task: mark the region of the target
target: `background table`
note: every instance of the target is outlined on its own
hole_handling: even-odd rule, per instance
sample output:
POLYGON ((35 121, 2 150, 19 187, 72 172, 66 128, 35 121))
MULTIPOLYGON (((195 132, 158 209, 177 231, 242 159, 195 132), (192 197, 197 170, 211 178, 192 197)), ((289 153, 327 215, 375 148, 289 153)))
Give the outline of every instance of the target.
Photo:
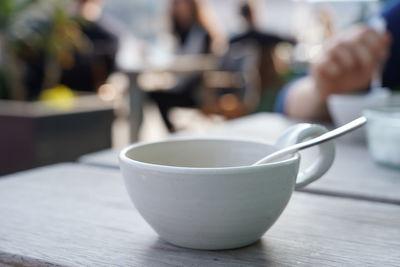
MULTIPOLYGON (((336 158, 330 170, 320 179, 302 190, 312 193, 330 195, 367 200, 400 204, 400 171, 381 166, 373 162, 369 155, 365 144, 353 143, 347 140, 335 139, 336 151, 336 158)), ((195 136, 214 137, 240 138, 253 139, 273 143, 285 129, 299 122, 291 120, 281 115, 266 113, 261 113, 255 115, 232 121, 202 133, 195 134, 195 136)), ((118 168, 118 151, 107 150, 100 152, 87 155, 80 158, 80 162, 87 164, 114 168, 118 168)), ((310 161, 316 153, 303 153, 302 161, 310 161)), ((184 133, 185 136, 194 136, 190 133, 184 133)))
POLYGON ((181 75, 200 74, 207 71, 216 70, 218 66, 218 58, 212 55, 170 55, 171 57, 166 61, 158 62, 159 57, 154 57, 153 60, 145 61, 140 60, 136 63, 126 56, 126 59, 119 63, 119 69, 128 76, 129 82, 129 89, 128 87, 129 95, 130 117, 129 124, 130 122, 130 140, 134 142, 138 141, 138 135, 143 119, 143 107, 145 100, 144 92, 142 91, 138 82, 138 78, 140 74, 148 72, 159 73, 163 73, 167 72, 181 75))
POLYGON ((400 245, 400 206, 390 204, 309 194, 302 192, 295 192, 287 208, 274 226, 255 244, 241 249, 220 251, 202 251, 176 247, 161 240, 142 219, 129 200, 119 170, 76 164, 61 164, 7 176, 0 178, 0 265, 33 266, 51 266, 55 265, 74 266, 227 266, 398 266, 400 259, 399 249, 400 245))

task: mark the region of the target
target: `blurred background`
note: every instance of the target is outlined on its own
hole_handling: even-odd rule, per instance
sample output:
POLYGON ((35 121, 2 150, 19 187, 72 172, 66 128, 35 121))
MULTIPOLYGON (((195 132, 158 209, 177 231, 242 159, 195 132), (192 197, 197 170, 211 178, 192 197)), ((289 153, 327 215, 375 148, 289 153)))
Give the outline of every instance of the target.
POLYGON ((84 154, 108 148, 120 148, 134 141, 150 141, 164 138, 171 133, 183 131, 201 131, 225 121, 258 112, 273 112, 277 95, 283 86, 292 79, 307 72, 309 64, 319 52, 325 40, 351 25, 378 13, 381 7, 392 1, 370 1, 266 0, 244 1, 240 0, 0 0, 0 174, 63 161, 71 161, 84 154))

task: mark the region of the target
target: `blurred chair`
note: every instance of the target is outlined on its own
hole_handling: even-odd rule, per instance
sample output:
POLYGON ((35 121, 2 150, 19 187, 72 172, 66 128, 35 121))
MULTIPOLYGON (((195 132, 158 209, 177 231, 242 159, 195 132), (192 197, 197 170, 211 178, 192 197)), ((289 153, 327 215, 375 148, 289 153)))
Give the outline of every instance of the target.
POLYGON ((259 110, 268 111, 272 111, 274 105, 275 97, 282 85, 282 79, 277 67, 275 53, 277 45, 283 43, 290 43, 294 44, 296 42, 291 38, 283 37, 271 32, 265 32, 257 26, 256 12, 255 11, 257 1, 244 1, 238 11, 245 25, 245 31, 234 36, 230 40, 230 45, 240 44, 252 42, 257 51, 258 62, 254 62, 259 77, 258 81, 260 90, 259 94, 260 102, 259 110))
POLYGON ((261 88, 260 78, 258 69, 261 52, 255 44, 251 40, 238 43, 232 44, 221 60, 219 71, 209 71, 204 74, 203 85, 201 110, 206 114, 217 114, 222 115, 228 119, 236 118, 251 113, 257 107, 260 96, 261 88))

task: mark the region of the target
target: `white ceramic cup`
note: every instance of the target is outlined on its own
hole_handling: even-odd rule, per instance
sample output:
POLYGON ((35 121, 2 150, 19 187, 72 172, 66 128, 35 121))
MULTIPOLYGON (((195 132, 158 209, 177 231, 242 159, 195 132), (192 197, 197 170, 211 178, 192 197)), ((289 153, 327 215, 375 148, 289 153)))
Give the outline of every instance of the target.
POLYGON ((325 128, 316 125, 300 124, 286 131, 274 146, 259 142, 238 140, 212 139, 177 139, 153 143, 137 144, 124 149, 120 154, 120 165, 130 197, 139 212, 158 234, 162 239, 179 246, 200 249, 227 249, 245 246, 257 241, 273 224, 282 212, 289 200, 294 188, 304 186, 320 177, 328 170, 334 159, 334 147, 332 142, 320 144, 320 152, 314 164, 299 174, 300 155, 297 153, 277 162, 256 166, 250 166, 256 161, 279 148, 326 132, 325 128))

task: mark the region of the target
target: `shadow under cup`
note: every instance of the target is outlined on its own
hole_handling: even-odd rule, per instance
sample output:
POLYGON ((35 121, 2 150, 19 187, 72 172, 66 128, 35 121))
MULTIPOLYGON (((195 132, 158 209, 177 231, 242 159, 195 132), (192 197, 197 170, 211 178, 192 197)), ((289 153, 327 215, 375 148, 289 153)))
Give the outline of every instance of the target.
POLYGON ((297 154, 275 163, 257 166, 250 166, 257 160, 276 150, 273 146, 261 142, 213 139, 186 139, 134 145, 123 150, 120 155, 120 163, 127 190, 133 202, 141 215, 164 240, 179 246, 200 249, 227 249, 245 246, 255 242, 272 226, 287 204, 294 189, 299 166, 299 155, 297 154))

